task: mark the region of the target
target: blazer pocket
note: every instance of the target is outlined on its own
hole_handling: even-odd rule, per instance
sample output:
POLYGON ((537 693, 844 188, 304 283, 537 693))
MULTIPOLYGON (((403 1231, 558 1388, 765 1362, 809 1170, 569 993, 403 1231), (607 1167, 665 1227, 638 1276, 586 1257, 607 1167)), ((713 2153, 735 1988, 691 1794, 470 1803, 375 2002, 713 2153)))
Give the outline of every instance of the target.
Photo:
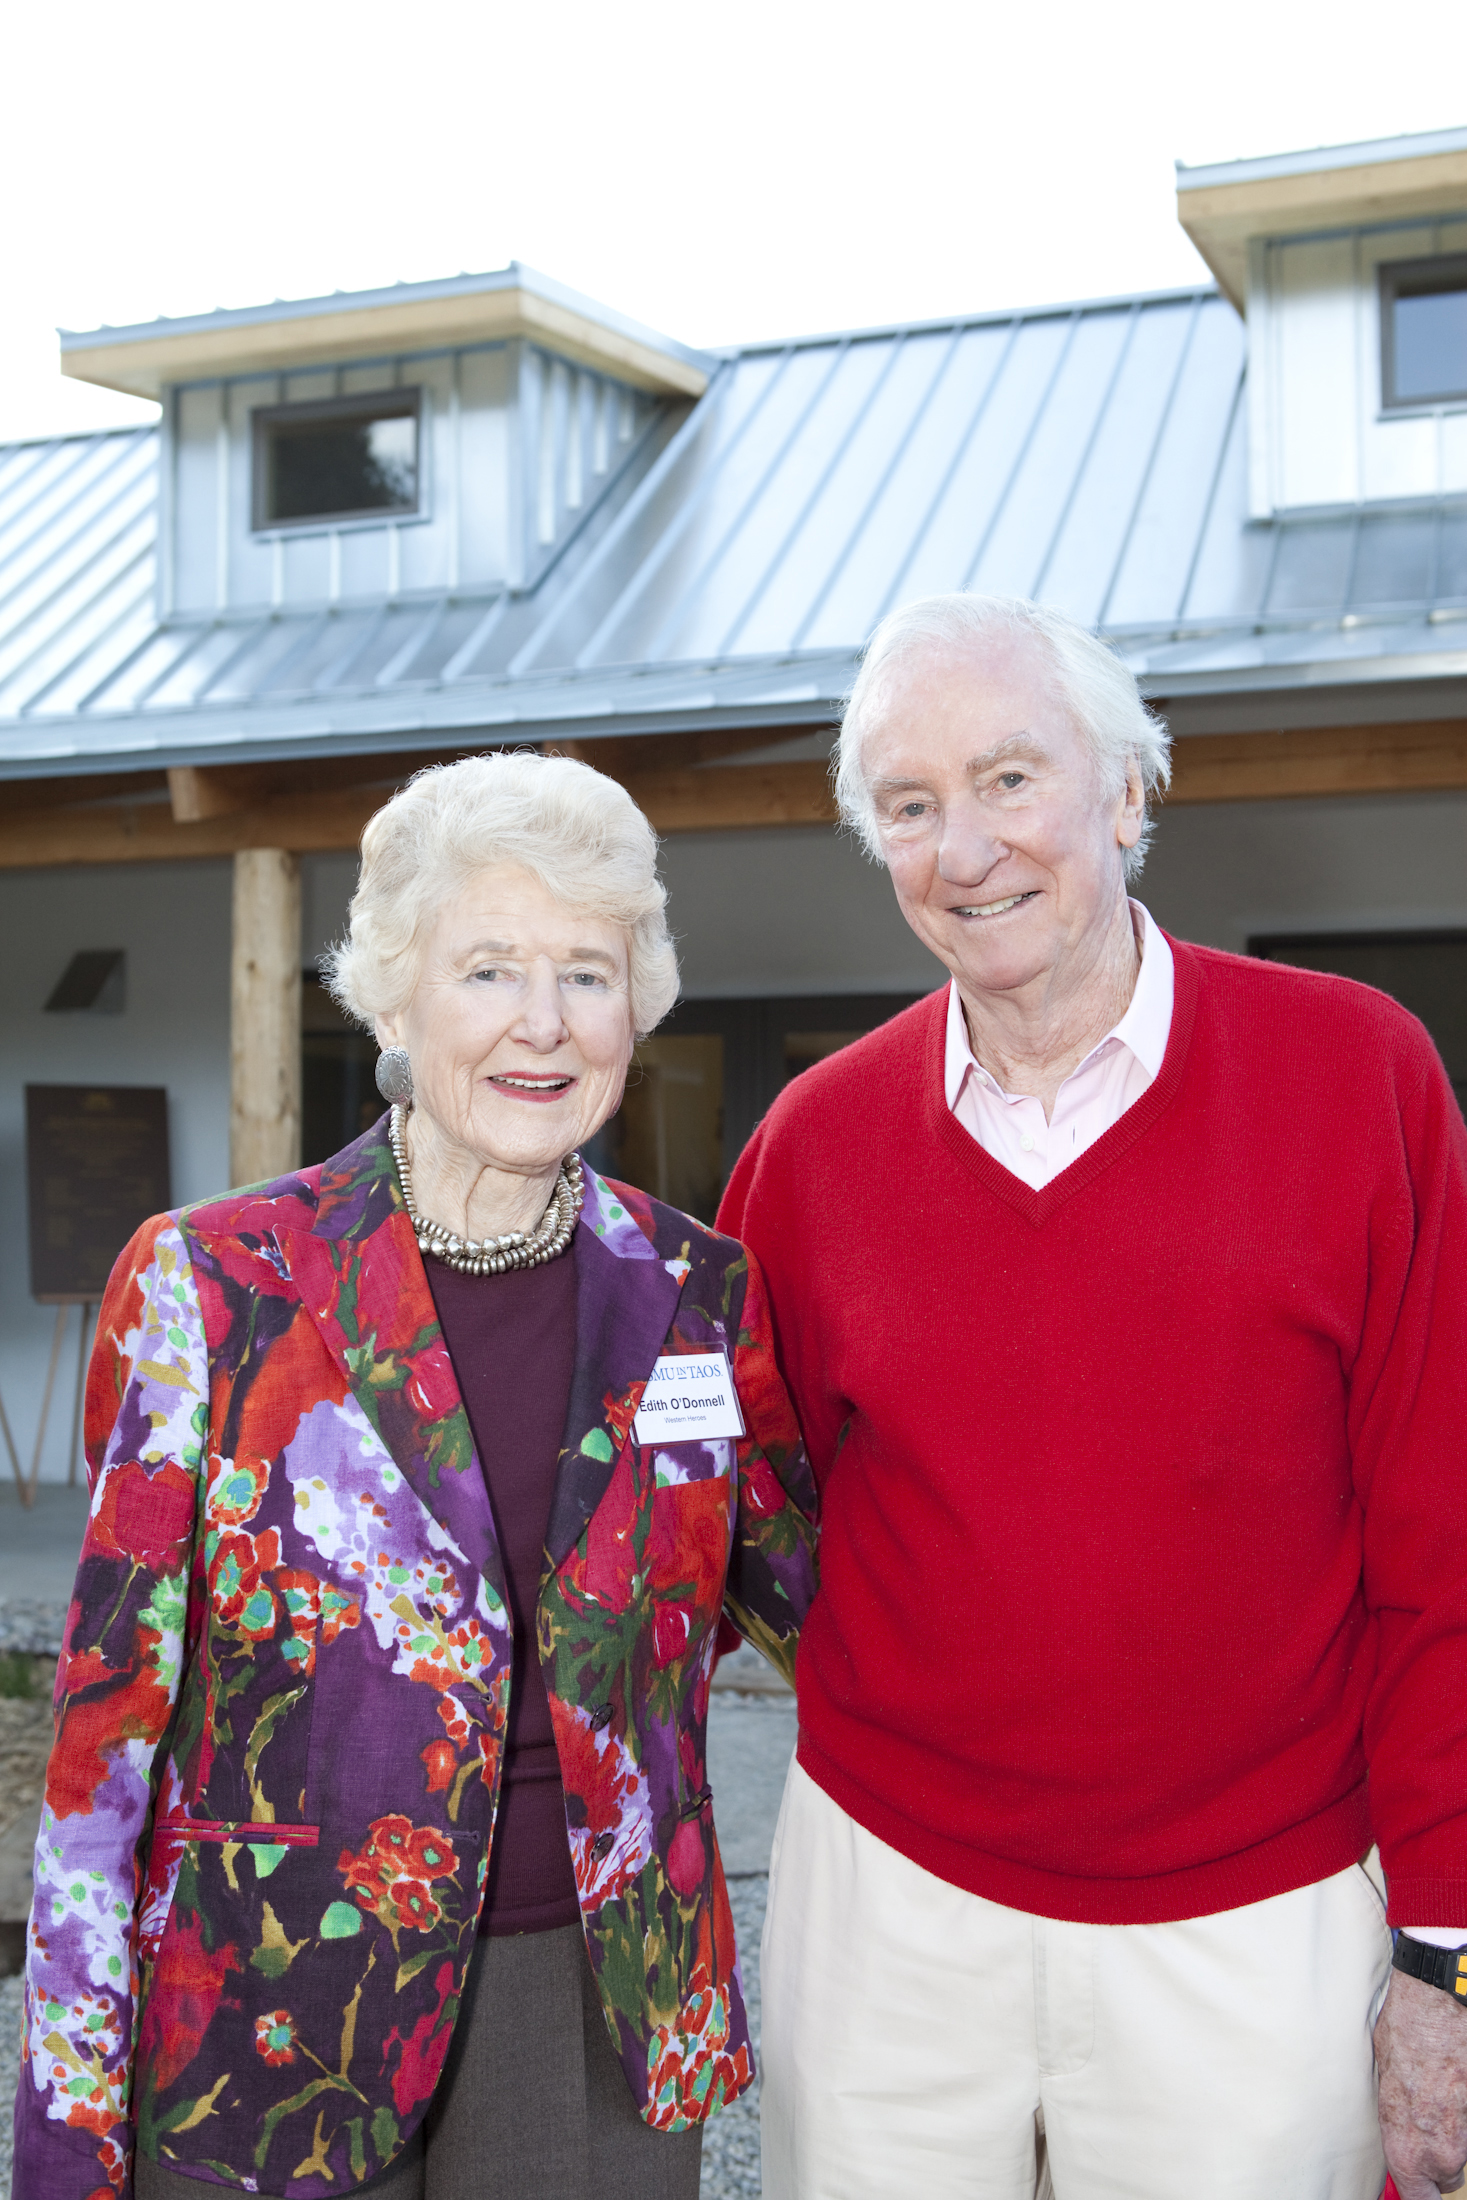
POLYGON ((154 1822, 154 1838, 165 1836, 182 1840, 218 1843, 250 1843, 271 1846, 314 1847, 319 1843, 320 1829, 318 1825, 274 1824, 267 1821, 227 1821, 198 1819, 175 1813, 154 1822))

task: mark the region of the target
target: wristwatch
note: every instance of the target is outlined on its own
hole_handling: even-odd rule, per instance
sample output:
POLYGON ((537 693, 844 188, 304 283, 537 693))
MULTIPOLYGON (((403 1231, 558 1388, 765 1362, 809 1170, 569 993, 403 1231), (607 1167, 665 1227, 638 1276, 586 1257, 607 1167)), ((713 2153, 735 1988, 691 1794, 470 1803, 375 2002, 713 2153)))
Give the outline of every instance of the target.
POLYGON ((1467 2002, 1467 1949, 1446 1949, 1416 1941, 1402 1930, 1396 1937, 1391 1967, 1467 2002))

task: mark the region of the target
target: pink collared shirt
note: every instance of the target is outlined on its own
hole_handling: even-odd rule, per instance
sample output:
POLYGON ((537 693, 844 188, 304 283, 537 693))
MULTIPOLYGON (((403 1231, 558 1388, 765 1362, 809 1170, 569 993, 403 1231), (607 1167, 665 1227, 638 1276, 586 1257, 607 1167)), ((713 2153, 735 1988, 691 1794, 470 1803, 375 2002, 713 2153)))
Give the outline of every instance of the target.
POLYGON ((972 1054, 956 979, 950 985, 945 1056, 945 1095, 950 1110, 981 1147, 1032 1188, 1040 1190, 1098 1139, 1141 1097, 1160 1071, 1170 1031, 1174 992, 1174 962, 1167 939, 1142 904, 1130 902, 1142 960, 1131 1002, 1117 1025, 1097 1043, 1062 1083, 1049 1121, 1038 1098, 1006 1092, 972 1054))

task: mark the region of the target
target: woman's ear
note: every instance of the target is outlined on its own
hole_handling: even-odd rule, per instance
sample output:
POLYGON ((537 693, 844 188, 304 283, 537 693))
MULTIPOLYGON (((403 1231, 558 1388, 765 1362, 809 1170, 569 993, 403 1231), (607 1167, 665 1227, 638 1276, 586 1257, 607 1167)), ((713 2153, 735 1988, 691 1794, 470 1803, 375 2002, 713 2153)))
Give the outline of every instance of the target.
POLYGON ((401 1043, 399 1033, 397 1016, 378 1015, 374 1020, 373 1029, 378 1048, 385 1051, 388 1047, 401 1043))

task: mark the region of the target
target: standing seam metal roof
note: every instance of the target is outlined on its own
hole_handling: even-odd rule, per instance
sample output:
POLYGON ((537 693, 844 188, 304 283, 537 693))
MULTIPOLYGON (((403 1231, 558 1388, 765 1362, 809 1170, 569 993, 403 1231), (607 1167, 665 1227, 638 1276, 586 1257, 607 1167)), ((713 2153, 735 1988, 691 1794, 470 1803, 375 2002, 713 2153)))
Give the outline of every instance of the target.
POLYGON ((1250 522, 1247 518, 1243 330, 1231 307, 1209 288, 797 340, 730 353, 679 426, 675 407, 532 591, 389 598, 159 623, 153 607, 157 432, 135 429, 0 449, 0 770, 24 771, 401 743, 476 730, 581 731, 828 719, 874 622, 901 599, 966 587, 1044 597, 1108 634, 1155 690, 1362 674, 1362 667, 1456 671, 1467 656, 1467 503, 1446 501, 1250 522))

